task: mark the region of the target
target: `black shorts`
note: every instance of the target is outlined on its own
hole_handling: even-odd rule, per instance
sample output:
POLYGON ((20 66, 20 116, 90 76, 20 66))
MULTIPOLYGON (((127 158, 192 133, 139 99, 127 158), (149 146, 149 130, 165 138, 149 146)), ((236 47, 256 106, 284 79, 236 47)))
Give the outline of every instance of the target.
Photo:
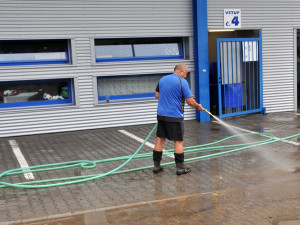
POLYGON ((184 130, 183 121, 179 122, 170 122, 162 120, 158 120, 157 135, 157 137, 162 138, 167 138, 168 140, 179 141, 183 141, 184 130))

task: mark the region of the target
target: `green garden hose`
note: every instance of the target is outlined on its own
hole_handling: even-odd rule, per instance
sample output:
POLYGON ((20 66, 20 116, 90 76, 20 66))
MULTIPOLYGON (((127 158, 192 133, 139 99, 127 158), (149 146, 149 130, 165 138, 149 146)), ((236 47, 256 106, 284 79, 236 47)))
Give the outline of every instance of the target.
MULTIPOLYGON (((12 176, 30 172, 33 173, 65 169, 79 167, 83 169, 90 169, 95 168, 97 164, 118 161, 125 161, 119 166, 108 172, 100 174, 86 175, 71 177, 58 178, 24 182, 20 183, 13 183, 5 182, 0 180, 0 188, 6 187, 23 188, 41 188, 54 187, 85 182, 111 175, 124 173, 148 169, 152 169, 154 165, 124 170, 119 171, 133 159, 152 158, 152 152, 146 153, 138 154, 148 140, 156 129, 157 127, 157 123, 147 137, 133 155, 116 157, 112 158, 93 161, 85 160, 81 160, 58 163, 33 166, 25 168, 18 168, 5 171, 0 174, 0 178, 12 176)), ((249 133, 245 134, 240 134, 227 137, 218 141, 201 145, 186 147, 184 149, 185 154, 200 152, 217 151, 223 151, 197 157, 184 159, 186 163, 191 161, 207 159, 228 154, 247 149, 293 138, 300 136, 300 134, 296 134, 291 136, 276 139, 273 135, 265 133, 249 133), (269 138, 266 140, 232 145, 214 146, 215 145, 236 137, 243 136, 248 135, 257 135, 269 138)), ((163 155, 168 155, 173 153, 175 149, 172 149, 164 151, 163 155)), ((174 164, 174 161, 161 164, 164 166, 174 164)))

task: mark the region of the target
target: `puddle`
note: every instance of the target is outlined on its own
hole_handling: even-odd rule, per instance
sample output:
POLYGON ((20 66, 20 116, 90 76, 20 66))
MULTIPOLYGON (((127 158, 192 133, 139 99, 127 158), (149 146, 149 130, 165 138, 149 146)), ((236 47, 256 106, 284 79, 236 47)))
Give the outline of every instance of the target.
MULTIPOLYGON (((193 194, 185 196, 173 197, 167 199, 147 201, 149 202, 134 203, 125 205, 99 209, 98 211, 80 212, 59 217, 59 215, 48 218, 32 219, 19 223, 11 223, 11 225, 100 225, 120 225, 163 224, 203 224, 201 219, 210 220, 210 225, 222 224, 223 219, 232 219, 233 224, 247 224, 246 220, 239 223, 235 219, 235 215, 245 216, 243 212, 237 212, 232 218, 231 213, 239 207, 243 208, 251 198, 252 203, 263 198, 268 198, 267 193, 270 188, 274 183, 266 187, 249 190, 245 187, 241 187, 231 188, 224 191, 209 192, 201 194, 193 194), (211 220, 211 215, 213 215, 213 220, 211 220)), ((283 211, 282 209, 277 216, 269 217, 270 221, 272 225, 300 225, 300 218, 295 210, 295 214, 280 216, 283 211)), ((263 214, 263 218, 271 211, 266 210, 263 214)), ((257 212, 257 209, 253 211, 253 209, 249 208, 250 213, 257 212)), ((261 204, 259 211, 264 211, 261 204)), ((254 203, 254 208, 257 207, 254 203)))
POLYGON ((33 222, 27 222, 29 223, 23 222, 25 223, 18 223, 12 225, 19 225, 23 224, 30 225, 72 225, 70 224, 77 225, 87 225, 84 221, 84 216, 82 215, 78 215, 76 216, 64 217, 53 219, 38 220, 33 222))
POLYGON ((285 215, 287 216, 283 216, 278 218, 272 222, 272 225, 299 225, 300 223, 300 216, 298 215, 285 215))
POLYGON ((140 224, 170 224, 169 222, 175 220, 181 224, 185 224, 186 221, 191 221, 192 218, 188 216, 196 212, 200 214, 204 212, 208 212, 217 208, 216 199, 208 199, 200 195, 192 195, 190 196, 186 196, 174 198, 141 203, 137 204, 127 205, 123 207, 109 208, 105 210, 95 211, 62 217, 36 220, 30 220, 30 222, 16 223, 11 225, 78 225, 100 225, 121 224, 125 225, 140 224))
MULTIPOLYGON (((296 167, 294 171, 293 172, 293 173, 297 173, 300 172, 300 167, 296 167)), ((300 224, 300 223, 299 222, 299 224, 300 224)))
POLYGON ((300 224, 300 220, 291 220, 289 221, 282 221, 277 224, 279 225, 299 225, 300 224))

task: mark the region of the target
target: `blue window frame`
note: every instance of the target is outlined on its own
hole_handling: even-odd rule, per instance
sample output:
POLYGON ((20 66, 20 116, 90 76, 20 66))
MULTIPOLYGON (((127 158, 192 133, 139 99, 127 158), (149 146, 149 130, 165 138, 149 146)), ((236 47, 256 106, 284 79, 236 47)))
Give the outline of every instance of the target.
POLYGON ((153 100, 155 95, 155 90, 157 85, 160 78, 166 74, 155 74, 153 75, 143 75, 125 76, 103 77, 98 77, 97 82, 98 80, 98 101, 101 103, 107 102, 106 103, 119 101, 138 100, 149 100, 149 99, 153 100))
POLYGON ((5 40, 0 42, 0 66, 25 65, 50 64, 70 64, 69 44, 69 40, 5 40))
POLYGON ((184 59, 183 40, 182 38, 153 38, 119 39, 95 39, 95 52, 96 62, 103 62, 126 61, 149 60, 175 59, 184 59))
POLYGON ((22 107, 33 106, 45 105, 64 104, 73 104, 72 83, 72 79, 56 79, 54 80, 44 80, 22 81, 0 82, 0 108, 22 107))

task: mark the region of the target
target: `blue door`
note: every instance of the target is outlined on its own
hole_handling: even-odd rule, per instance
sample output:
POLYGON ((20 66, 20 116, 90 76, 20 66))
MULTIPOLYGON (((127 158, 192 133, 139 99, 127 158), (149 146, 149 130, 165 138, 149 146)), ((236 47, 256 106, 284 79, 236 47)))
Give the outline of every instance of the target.
POLYGON ((218 82, 219 115, 220 118, 258 112, 263 112, 262 74, 261 38, 227 38, 223 39, 217 39, 217 60, 218 82))

